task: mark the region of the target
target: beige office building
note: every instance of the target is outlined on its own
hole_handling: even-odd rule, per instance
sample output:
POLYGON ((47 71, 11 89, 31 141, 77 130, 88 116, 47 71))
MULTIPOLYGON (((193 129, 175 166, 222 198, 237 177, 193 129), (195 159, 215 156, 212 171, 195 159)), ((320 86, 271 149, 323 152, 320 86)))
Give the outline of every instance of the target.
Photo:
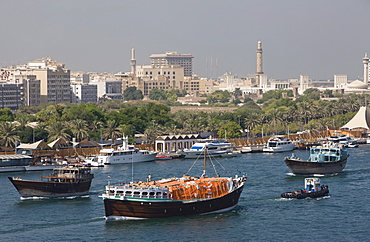
POLYGON ((184 68, 184 76, 192 76, 193 73, 192 68, 192 60, 195 56, 192 54, 179 54, 176 52, 167 52, 164 54, 152 54, 150 57, 152 66, 157 68, 171 66, 180 66, 184 68))
MULTIPOLYGON (((35 76, 35 80, 39 80, 40 94, 40 104, 50 102, 55 104, 67 102, 67 103, 71 102, 70 77, 70 70, 64 68, 64 64, 51 60, 50 57, 47 57, 30 62, 25 65, 19 65, 15 67, 11 67, 5 70, 10 72, 9 80, 15 80, 16 76, 21 77, 22 81, 24 76, 31 75, 35 76)), ((37 88, 38 84, 34 83, 34 88, 37 88)))

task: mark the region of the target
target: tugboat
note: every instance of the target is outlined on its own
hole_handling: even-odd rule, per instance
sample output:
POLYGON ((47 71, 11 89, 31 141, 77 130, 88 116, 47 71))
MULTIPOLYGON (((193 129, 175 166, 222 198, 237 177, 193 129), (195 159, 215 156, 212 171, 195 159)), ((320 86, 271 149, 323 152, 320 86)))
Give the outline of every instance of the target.
POLYGON ((204 164, 203 174, 199 177, 193 177, 186 175, 176 178, 177 177, 152 181, 149 175, 146 182, 131 182, 130 184, 112 185, 107 184, 105 193, 102 196, 104 203, 106 219, 124 220, 131 219, 165 218, 169 217, 209 213, 227 211, 233 209, 237 204, 244 186, 245 176, 225 177, 221 177, 217 174, 214 178, 206 176, 206 153, 204 156, 204 164))
POLYGON ((8 178, 19 192, 22 198, 38 197, 51 198, 71 197, 78 196, 88 195, 92 180, 94 175, 90 173, 91 169, 92 168, 79 165, 69 165, 69 166, 54 168, 52 173, 48 176, 42 176, 41 181, 25 180, 20 178, 8 177, 8 178))
POLYGON ((319 178, 305 178, 305 188, 302 188, 301 190, 283 193, 281 195, 282 198, 294 198, 298 199, 311 198, 317 198, 325 196, 329 193, 329 190, 327 184, 326 186, 322 184, 321 183, 319 178))

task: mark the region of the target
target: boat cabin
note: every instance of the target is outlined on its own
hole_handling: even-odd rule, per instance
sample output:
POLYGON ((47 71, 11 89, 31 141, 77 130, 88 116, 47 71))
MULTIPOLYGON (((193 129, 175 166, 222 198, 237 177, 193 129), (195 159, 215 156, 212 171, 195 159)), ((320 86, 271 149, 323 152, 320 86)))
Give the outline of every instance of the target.
POLYGON ((113 196, 117 198, 123 199, 128 198, 132 198, 153 199, 169 199, 169 190, 168 188, 158 187, 144 187, 136 186, 125 184, 126 185, 116 186, 107 186, 107 190, 108 196, 113 196))
POLYGON ((88 167, 69 166, 67 167, 62 167, 54 168, 52 173, 48 176, 42 176, 42 180, 60 182, 69 182, 78 180, 80 181, 91 180, 94 176, 95 175, 91 174, 91 169, 88 167))
POLYGON ((310 158, 312 162, 331 162, 340 160, 341 156, 346 155, 346 151, 338 148, 323 147, 319 146, 320 147, 312 147, 310 151, 310 158))
POLYGON ((322 189, 320 179, 318 178, 305 178, 305 190, 308 191, 314 192, 316 191, 320 191, 322 189))

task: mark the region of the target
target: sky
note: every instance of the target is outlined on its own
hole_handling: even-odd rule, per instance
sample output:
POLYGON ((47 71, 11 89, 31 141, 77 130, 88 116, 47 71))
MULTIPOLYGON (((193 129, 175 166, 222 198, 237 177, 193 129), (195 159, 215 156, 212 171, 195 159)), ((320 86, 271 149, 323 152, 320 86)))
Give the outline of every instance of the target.
POLYGON ((118 73, 130 71, 131 48, 135 48, 137 65, 150 65, 149 55, 175 51, 181 54, 193 54, 193 72, 200 77, 214 77, 229 71, 239 77, 252 77, 256 71, 256 56, 257 42, 262 40, 263 56, 263 70, 269 79, 279 79, 299 78, 299 75, 309 75, 310 79, 320 80, 333 79, 335 74, 347 74, 349 81, 364 77, 362 59, 367 51, 370 51, 369 0, 185 0, 103 0, 0 0, 0 18, 1 26, 0 63, 1 67, 26 63, 49 55, 54 60, 64 63, 67 68, 74 71, 118 73))

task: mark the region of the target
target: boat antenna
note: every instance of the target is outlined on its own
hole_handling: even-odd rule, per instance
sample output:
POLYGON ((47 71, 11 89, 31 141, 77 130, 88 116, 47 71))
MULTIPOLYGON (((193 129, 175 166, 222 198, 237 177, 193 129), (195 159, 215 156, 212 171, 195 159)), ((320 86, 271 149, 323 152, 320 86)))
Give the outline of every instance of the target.
POLYGON ((206 173, 206 164, 207 156, 206 158, 207 154, 207 149, 208 148, 204 147, 204 160, 203 164, 204 168, 203 169, 203 173, 201 177, 205 177, 206 173))

